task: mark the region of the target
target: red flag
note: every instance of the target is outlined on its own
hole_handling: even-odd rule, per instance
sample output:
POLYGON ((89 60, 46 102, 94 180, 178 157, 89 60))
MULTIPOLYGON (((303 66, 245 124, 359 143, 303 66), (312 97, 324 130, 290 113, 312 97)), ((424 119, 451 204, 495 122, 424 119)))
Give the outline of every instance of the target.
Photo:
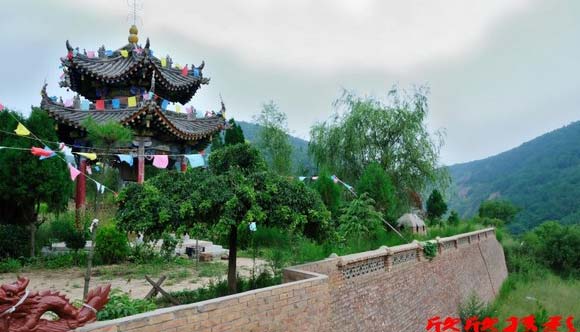
POLYGON ((186 64, 182 69, 182 74, 183 76, 187 76, 188 74, 188 69, 186 64))
POLYGON ((43 157, 48 157, 52 155, 53 153, 53 151, 49 151, 42 148, 35 147, 31 147, 31 152, 34 156, 43 157))
POLYGON ((96 102, 95 106, 96 110, 104 110, 105 108, 105 101, 101 99, 102 100, 96 100, 96 102))
POLYGON ((4 105, 0 103, 0 111, 3 111, 4 109, 4 105))

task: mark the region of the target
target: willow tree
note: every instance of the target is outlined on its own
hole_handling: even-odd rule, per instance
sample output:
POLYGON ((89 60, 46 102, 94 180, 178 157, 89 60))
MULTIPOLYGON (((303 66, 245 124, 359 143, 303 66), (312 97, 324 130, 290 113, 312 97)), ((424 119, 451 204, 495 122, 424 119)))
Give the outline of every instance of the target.
POLYGON ((261 127, 258 136, 258 145, 263 152, 270 167, 273 171, 281 175, 290 175, 292 168, 292 162, 291 158, 292 152, 292 146, 289 139, 286 114, 281 111, 273 101, 268 102, 270 103, 265 103, 260 114, 253 118, 261 127))
POLYGON ((365 168, 372 163, 378 163, 388 174, 393 181, 399 197, 407 198, 409 192, 421 192, 429 183, 447 181, 446 173, 438 167, 439 153, 443 143, 443 132, 437 131, 430 135, 426 125, 428 110, 427 88, 423 87, 417 89, 411 94, 399 90, 395 87, 390 91, 386 102, 376 98, 367 96, 362 97, 346 91, 334 104, 336 112, 332 118, 322 123, 318 123, 311 128, 311 140, 309 146, 309 151, 318 166, 330 169, 341 178, 348 181, 356 182, 362 174, 365 168))

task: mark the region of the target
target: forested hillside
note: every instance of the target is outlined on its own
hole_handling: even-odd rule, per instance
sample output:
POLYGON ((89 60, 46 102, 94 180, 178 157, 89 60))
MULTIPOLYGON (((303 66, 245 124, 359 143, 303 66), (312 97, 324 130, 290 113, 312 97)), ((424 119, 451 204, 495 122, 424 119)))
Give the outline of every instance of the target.
MULTIPOLYGON (((297 175, 313 175, 315 171, 314 165, 308 154, 308 141, 293 136, 289 136, 290 142, 293 148, 293 153, 292 157, 293 163, 293 172, 297 175)), ((246 139, 251 142, 256 142, 260 130, 260 126, 256 124, 242 121, 236 121, 241 127, 246 139)))
POLYGON ((565 224, 580 223, 580 120, 529 141, 516 148, 486 159, 455 165, 449 167, 453 182, 449 206, 465 217, 474 215, 482 201, 492 198, 505 198, 523 209, 513 224, 509 226, 517 233, 529 229, 547 220, 557 220, 565 224))

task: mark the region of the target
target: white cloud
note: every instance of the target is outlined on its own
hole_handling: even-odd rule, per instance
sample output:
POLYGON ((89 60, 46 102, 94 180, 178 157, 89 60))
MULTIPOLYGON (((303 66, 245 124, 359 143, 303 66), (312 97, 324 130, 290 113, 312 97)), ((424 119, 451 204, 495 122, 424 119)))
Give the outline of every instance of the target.
MULTIPOLYGON (((228 51, 251 65, 281 67, 294 70, 298 68, 309 71, 329 72, 339 70, 355 70, 368 69, 386 72, 403 72, 426 63, 458 56, 479 48, 496 21, 525 9, 531 0, 498 0, 476 1, 454 0, 437 1, 415 0, 396 1, 360 0, 329 0, 311 1, 303 0, 281 1, 254 0, 234 1, 143 1, 143 9, 140 13, 144 23, 142 31, 146 34, 161 30, 183 35, 190 40, 228 51)), ((109 15, 116 15, 123 21, 128 11, 126 4, 118 0, 106 0, 83 2, 74 0, 69 4, 86 10, 88 5, 109 15)))

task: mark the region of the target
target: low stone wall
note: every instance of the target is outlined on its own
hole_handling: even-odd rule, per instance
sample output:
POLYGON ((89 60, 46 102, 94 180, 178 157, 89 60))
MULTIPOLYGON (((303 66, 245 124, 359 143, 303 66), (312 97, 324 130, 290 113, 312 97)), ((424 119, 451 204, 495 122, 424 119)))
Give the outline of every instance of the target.
POLYGON ((284 284, 188 305, 178 306, 115 320, 95 323, 76 330, 78 331, 109 332, 132 331, 138 332, 257 331, 376 331, 411 332, 424 331, 427 320, 433 316, 457 316, 457 305, 473 292, 486 301, 493 300, 507 274, 502 246, 496 241, 494 229, 487 229, 436 240, 438 254, 431 262, 425 258, 421 246, 416 243, 328 259, 284 269, 284 284))

